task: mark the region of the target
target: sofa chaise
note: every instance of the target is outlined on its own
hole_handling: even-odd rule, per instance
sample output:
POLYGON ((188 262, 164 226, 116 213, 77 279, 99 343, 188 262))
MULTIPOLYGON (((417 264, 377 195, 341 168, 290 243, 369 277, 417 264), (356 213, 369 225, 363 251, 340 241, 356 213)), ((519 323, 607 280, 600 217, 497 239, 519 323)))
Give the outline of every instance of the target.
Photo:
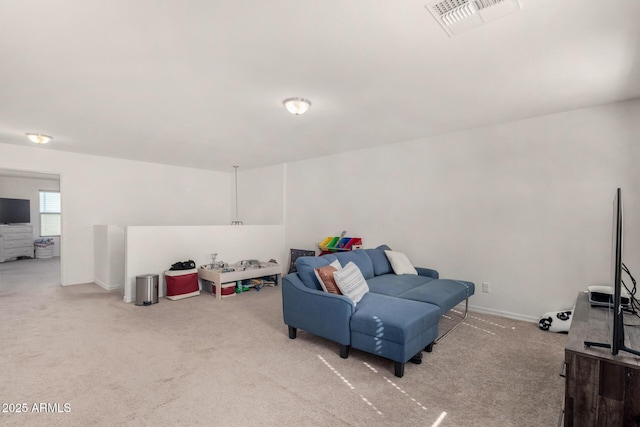
POLYGON ((390 256, 401 253, 392 251, 385 245, 374 248, 332 253, 317 257, 303 256, 296 260, 297 272, 286 275, 282 282, 283 317, 291 339, 295 339, 299 329, 338 343, 341 357, 347 358, 351 347, 387 358, 394 362, 394 373, 398 378, 404 375, 404 365, 423 350, 430 352, 435 344, 461 324, 467 315, 468 300, 475 292, 475 286, 472 282, 439 278, 439 273, 434 269, 410 266, 413 271, 408 274, 397 274, 390 260, 390 256), (350 263, 356 264, 369 290, 355 303, 349 296, 326 292, 318 279, 317 270, 336 262, 343 268, 350 263), (440 317, 464 301, 465 307, 461 320, 442 335, 438 337, 440 317))

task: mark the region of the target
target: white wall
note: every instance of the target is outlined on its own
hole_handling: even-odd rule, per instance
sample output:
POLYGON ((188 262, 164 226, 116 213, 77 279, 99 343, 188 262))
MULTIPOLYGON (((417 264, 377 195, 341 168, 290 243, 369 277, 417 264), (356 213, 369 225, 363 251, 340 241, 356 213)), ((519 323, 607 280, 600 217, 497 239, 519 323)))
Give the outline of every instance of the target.
MULTIPOLYGON (((362 237, 366 248, 385 243, 408 254, 416 265, 436 267, 442 276, 491 283, 491 294, 476 293, 471 302, 473 307, 494 313, 533 320, 545 312, 572 307, 577 292, 592 284, 607 283, 609 275, 612 203, 615 187, 623 187, 626 219, 625 261, 634 273, 640 271, 640 172, 636 166, 640 157, 640 99, 381 147, 248 171, 238 170, 240 218, 247 224, 284 224, 285 247, 314 248, 322 238, 347 230, 349 235, 362 237)), ((63 212, 62 272, 63 285, 93 281, 93 225, 226 225, 234 218, 233 171, 222 173, 62 152, 39 147, 9 145, 0 143, 0 168, 60 174, 63 212)))
POLYGON ((94 282, 107 290, 114 290, 120 288, 124 289, 125 265, 125 229, 119 226, 101 225, 94 225, 93 229, 94 233, 94 282))
POLYGON ((92 282, 94 277, 93 260, 93 225, 104 224, 121 226, 134 225, 196 225, 229 223, 229 180, 232 174, 63 152, 39 147, 4 144, 0 142, 0 168, 42 172, 59 174, 62 206, 62 232, 64 237, 61 243, 62 285, 92 282))
POLYGON ((625 228, 624 253, 624 262, 638 277, 640 269, 640 151, 640 99, 622 104, 627 107, 621 113, 627 132, 627 143, 624 154, 626 158, 627 165, 626 174, 623 185, 624 221, 625 228))
MULTIPOLYGON (((40 179, 15 177, 0 176, 0 197, 23 199, 30 199, 30 209, 31 225, 33 226, 34 240, 40 237, 39 195, 39 191, 59 191, 60 185, 59 180, 40 179)), ((54 250, 54 256, 60 256, 60 237, 53 237, 55 243, 54 250)))
MULTIPOLYGON (((238 169, 238 217, 244 224, 261 225, 284 224, 284 178, 285 164, 247 170, 238 169)), ((229 214, 232 219, 236 218, 235 205, 235 186, 234 177, 231 175, 230 206, 229 214)))
POLYGON ((217 253, 217 261, 223 261, 232 264, 244 259, 257 259, 263 261, 275 260, 284 267, 287 262, 284 243, 284 225, 248 225, 240 226, 223 225, 219 226, 132 226, 126 228, 126 265, 124 298, 125 302, 135 301, 135 284, 136 276, 146 274, 159 274, 160 286, 159 296, 164 296, 166 289, 163 276, 164 271, 169 269, 173 263, 180 261, 194 260, 198 266, 211 263, 211 253, 217 253))
POLYGON ((384 243, 406 253, 415 265, 437 268, 443 277, 474 281, 478 287, 470 305, 485 311, 535 321, 543 313, 572 307, 578 292, 589 285, 607 283, 610 273, 612 204, 616 186, 624 190, 626 215, 626 263, 633 271, 640 272, 640 188, 638 171, 640 129, 636 123, 640 113, 640 100, 548 116, 288 164, 286 168, 286 245, 290 247, 313 249, 322 238, 347 230, 348 235, 362 237, 366 248, 384 243), (481 282, 490 282, 491 293, 481 293, 481 282))

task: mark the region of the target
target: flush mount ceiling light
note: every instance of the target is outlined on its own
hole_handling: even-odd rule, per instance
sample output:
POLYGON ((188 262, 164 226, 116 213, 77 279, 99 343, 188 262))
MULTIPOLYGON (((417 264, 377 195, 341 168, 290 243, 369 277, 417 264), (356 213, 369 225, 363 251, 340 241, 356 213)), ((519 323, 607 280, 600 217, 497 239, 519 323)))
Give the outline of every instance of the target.
POLYGON ((37 144, 47 144, 52 139, 54 139, 50 136, 36 133, 26 133, 26 134, 30 141, 31 141, 37 144))
POLYGON ((521 0, 436 0, 425 5, 426 8, 450 37, 457 35, 495 20, 522 9, 521 0))
POLYGON ((284 99, 283 103, 285 107, 291 114, 298 115, 304 114, 311 106, 311 102, 304 98, 296 97, 284 99))

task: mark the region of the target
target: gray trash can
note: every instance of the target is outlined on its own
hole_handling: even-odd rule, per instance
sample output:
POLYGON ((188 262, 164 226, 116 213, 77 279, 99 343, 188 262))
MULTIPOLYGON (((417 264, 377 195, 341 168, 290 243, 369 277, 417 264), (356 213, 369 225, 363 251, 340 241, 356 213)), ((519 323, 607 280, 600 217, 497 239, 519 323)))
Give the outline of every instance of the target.
POLYGON ((135 305, 142 306, 150 305, 158 302, 159 274, 144 274, 136 277, 136 300, 135 305))

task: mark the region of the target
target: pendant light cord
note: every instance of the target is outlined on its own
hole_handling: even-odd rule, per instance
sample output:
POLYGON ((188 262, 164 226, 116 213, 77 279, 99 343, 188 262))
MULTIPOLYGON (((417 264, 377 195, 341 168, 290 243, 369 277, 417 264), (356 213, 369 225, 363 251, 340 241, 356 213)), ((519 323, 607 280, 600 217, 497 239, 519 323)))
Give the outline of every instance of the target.
POLYGON ((238 188, 237 175, 237 171, 239 166, 233 166, 235 170, 235 217, 235 221, 232 221, 232 225, 242 225, 243 223, 238 218, 238 188))
POLYGON ((237 172, 238 166, 234 166, 235 172, 235 204, 236 218, 236 222, 238 219, 238 195, 237 176, 237 172))

